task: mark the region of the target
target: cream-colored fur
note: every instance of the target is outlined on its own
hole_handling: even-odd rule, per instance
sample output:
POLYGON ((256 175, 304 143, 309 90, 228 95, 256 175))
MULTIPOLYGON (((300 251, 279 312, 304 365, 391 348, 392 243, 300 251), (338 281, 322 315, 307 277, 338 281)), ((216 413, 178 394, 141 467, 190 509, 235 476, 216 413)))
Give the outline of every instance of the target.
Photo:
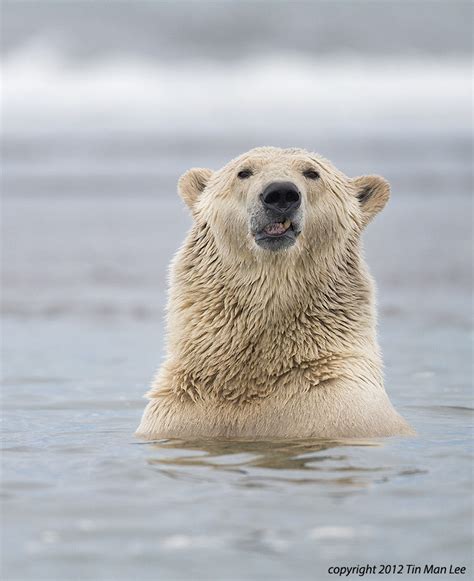
POLYGON ((380 354, 376 339, 373 285, 362 256, 360 238, 363 228, 384 206, 390 196, 388 183, 377 175, 349 179, 326 160, 303 150, 266 147, 252 150, 215 172, 205 169, 190 169, 179 181, 179 191, 195 217, 192 229, 173 261, 168 316, 168 345, 166 359, 155 379, 137 435, 150 438, 183 437, 300 438, 370 437, 412 433, 411 429, 393 408, 384 390, 380 354), (303 228, 293 247, 276 252, 258 247, 249 229, 249 217, 259 203, 259 194, 267 183, 277 180, 293 181, 302 194, 303 228), (236 173, 249 166, 254 172, 250 179, 239 180, 236 173), (307 180, 302 173, 309 167, 319 171, 319 179, 307 180))

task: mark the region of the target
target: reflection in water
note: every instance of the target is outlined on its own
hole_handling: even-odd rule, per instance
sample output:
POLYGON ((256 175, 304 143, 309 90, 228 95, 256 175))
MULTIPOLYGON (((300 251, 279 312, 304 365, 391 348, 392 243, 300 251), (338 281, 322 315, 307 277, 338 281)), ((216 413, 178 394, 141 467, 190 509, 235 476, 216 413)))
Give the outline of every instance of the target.
POLYGON ((290 482, 298 484, 313 483, 336 483, 340 485, 367 486, 370 482, 363 474, 387 471, 382 467, 355 465, 348 455, 341 453, 346 447, 381 447, 383 442, 375 440, 297 440, 257 441, 231 440, 195 440, 191 441, 174 439, 146 443, 154 453, 146 462, 159 472, 172 478, 208 481, 213 478, 212 471, 217 470, 219 474, 228 473, 240 476, 237 483, 241 486, 256 487, 277 482, 290 482))

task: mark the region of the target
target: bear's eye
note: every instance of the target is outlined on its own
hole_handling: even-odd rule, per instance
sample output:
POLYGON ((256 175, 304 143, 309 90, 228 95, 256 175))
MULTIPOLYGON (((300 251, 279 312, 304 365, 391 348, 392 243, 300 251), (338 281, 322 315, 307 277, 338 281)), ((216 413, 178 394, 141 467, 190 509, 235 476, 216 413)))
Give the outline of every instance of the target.
POLYGON ((252 170, 248 169, 244 169, 244 170, 239 171, 237 175, 239 179, 246 179, 253 175, 253 174, 252 170))
POLYGON ((320 174, 316 171, 312 169, 308 169, 303 171, 303 176, 308 179, 315 180, 319 178, 320 176, 320 174))

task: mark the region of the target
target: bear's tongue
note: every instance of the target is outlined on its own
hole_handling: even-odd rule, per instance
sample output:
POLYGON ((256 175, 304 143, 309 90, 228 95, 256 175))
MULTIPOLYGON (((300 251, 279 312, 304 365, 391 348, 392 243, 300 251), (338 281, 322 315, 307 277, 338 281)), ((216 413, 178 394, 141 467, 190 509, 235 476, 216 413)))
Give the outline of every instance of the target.
POLYGON ((283 223, 275 223, 267 225, 264 230, 266 234, 273 235, 279 235, 283 234, 287 231, 291 224, 291 222, 287 220, 283 223))

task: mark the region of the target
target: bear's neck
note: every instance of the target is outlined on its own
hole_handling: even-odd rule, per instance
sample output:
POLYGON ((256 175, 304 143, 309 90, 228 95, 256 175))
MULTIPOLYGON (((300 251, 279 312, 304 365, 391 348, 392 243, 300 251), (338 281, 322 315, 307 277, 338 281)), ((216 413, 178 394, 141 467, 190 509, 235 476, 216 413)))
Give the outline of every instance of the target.
POLYGON ((270 377, 277 378, 295 370, 331 374, 334 366, 342 369, 345 360, 362 357, 368 352, 377 353, 372 285, 359 254, 358 241, 354 239, 336 260, 333 254, 331 263, 318 259, 294 260, 284 268, 272 268, 258 260, 250 264, 231 264, 221 258, 209 231, 194 228, 174 262, 168 317, 168 354, 196 384, 203 383, 202 391, 208 391, 213 384, 238 386, 246 398, 245 386, 252 385, 263 369, 270 377))
POLYGON ((243 337, 257 341, 259 336, 278 337, 294 331, 299 333, 301 339, 316 342, 319 351, 325 354, 351 350, 375 340, 374 306, 372 282, 362 259, 358 239, 350 240, 339 256, 332 252, 329 257, 304 257, 288 260, 280 254, 268 255, 268 262, 259 259, 251 262, 223 260, 210 230, 196 225, 190 234, 174 266, 175 288, 179 289, 179 297, 171 297, 170 316, 184 333, 193 332, 198 325, 200 337, 207 334, 208 341, 214 341, 217 331, 243 337))

